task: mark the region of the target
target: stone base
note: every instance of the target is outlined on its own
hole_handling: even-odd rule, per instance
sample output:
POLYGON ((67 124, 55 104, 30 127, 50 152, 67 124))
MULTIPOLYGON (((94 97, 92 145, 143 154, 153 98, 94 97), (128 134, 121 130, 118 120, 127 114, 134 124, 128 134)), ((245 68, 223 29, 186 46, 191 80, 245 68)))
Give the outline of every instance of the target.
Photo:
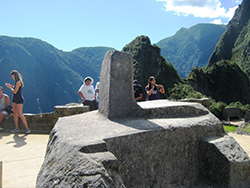
POLYGON ((144 117, 133 119, 123 119, 111 120, 107 118, 95 111, 73 116, 60 118, 51 132, 47 153, 42 167, 38 175, 37 183, 37 187, 68 187, 73 185, 77 187, 127 187, 131 188, 146 187, 171 187, 175 188, 188 187, 210 187, 211 183, 216 175, 215 171, 221 175, 217 177, 217 181, 213 187, 220 186, 223 181, 227 182, 228 187, 234 187, 234 185, 240 185, 246 188, 249 184, 250 169, 248 167, 250 159, 233 138, 228 139, 224 134, 223 126, 220 121, 200 104, 164 102, 165 101, 159 101, 158 105, 155 109, 151 102, 138 103, 147 112, 151 112, 143 114, 152 118, 144 117), (166 114, 178 113, 180 117, 163 117, 163 114, 157 115, 159 104, 166 114), (216 170, 216 164, 221 162, 227 166, 216 170), (225 153, 222 149, 229 144, 229 151, 225 153), (242 156, 236 161, 228 156, 242 156), (216 143, 219 138, 224 140, 222 145, 216 143), (184 114, 192 114, 191 111, 195 112, 192 117, 188 117, 184 114), (224 170, 229 167, 229 171, 224 170), (235 147, 230 148, 231 144, 235 147))
MULTIPOLYGON (((89 111, 89 106, 84 106, 81 104, 68 104, 70 105, 60 106, 55 106, 54 108, 55 112, 39 114, 24 114, 27 120, 29 128, 31 129, 33 134, 49 134, 52 129, 57 121, 59 117, 69 116, 72 115, 84 113, 89 111)), ((13 115, 7 115, 1 125, 4 129, 4 131, 9 131, 15 128, 13 117, 13 115)), ((25 128, 21 120, 19 118, 19 127, 21 131, 21 133, 25 133, 25 128)))

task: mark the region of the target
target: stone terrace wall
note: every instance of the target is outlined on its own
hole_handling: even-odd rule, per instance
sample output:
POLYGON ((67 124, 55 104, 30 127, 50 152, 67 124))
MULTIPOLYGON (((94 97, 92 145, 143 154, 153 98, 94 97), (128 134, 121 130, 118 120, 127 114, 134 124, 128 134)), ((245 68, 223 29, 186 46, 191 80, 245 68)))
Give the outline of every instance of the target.
MULTIPOLYGON (((90 111, 89 110, 89 106, 84 106, 81 104, 72 103, 64 106, 55 106, 54 108, 54 112, 49 113, 35 114, 24 114, 27 120, 29 128, 32 130, 32 133, 43 134, 49 134, 52 129, 60 116, 61 117, 79 114, 90 111)), ((15 127, 13 117, 13 115, 7 115, 1 125, 1 127, 3 127, 5 131, 9 131, 15 127)), ((21 120, 19 118, 19 126, 21 130, 21 132, 24 132, 24 126, 21 120)))

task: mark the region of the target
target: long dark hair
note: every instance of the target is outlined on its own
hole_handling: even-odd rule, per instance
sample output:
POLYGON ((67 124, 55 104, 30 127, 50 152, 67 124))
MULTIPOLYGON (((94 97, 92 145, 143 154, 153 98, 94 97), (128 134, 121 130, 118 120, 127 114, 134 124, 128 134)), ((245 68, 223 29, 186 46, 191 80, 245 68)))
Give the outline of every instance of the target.
POLYGON ((21 74, 16 70, 12 70, 14 71, 11 71, 11 75, 14 75, 15 81, 14 88, 16 85, 17 81, 19 81, 20 79, 21 83, 21 87, 25 86, 24 85, 21 74))
MULTIPOLYGON (((154 76, 150 76, 148 80, 148 84, 149 88, 150 91, 152 87, 151 82, 154 78, 155 80, 155 77, 154 76)), ((155 86, 154 90, 157 90, 158 89, 157 86, 155 83, 156 88, 155 86)))

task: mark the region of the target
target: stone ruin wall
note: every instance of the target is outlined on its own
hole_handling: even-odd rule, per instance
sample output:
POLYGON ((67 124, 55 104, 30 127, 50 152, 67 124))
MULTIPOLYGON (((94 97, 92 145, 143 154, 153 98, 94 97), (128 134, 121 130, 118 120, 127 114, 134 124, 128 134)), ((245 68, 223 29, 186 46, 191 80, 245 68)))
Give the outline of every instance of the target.
MULTIPOLYGON (((31 129, 33 134, 49 134, 51 130, 52 130, 58 119, 58 118, 62 117, 67 116, 84 113, 89 111, 89 106, 84 106, 81 104, 72 103, 62 106, 55 106, 54 108, 54 112, 49 113, 35 114, 31 114, 25 113, 24 116, 26 117, 28 124, 29 128, 31 129)), ((2 126, 6 132, 15 128, 13 117, 13 115, 7 115, 1 125, 1 128, 2 126)), ((20 127, 21 131, 24 131, 24 127, 23 122, 19 120, 20 127)))

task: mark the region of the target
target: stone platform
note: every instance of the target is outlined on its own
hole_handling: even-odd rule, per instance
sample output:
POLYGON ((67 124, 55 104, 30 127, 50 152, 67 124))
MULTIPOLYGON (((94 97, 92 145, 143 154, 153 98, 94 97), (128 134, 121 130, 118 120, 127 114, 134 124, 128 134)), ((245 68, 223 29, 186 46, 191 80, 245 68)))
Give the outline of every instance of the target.
POLYGON ((71 187, 144 188, 182 188, 186 187, 199 188, 213 187, 248 188, 250 183, 250 160, 248 156, 234 139, 225 134, 221 122, 206 108, 198 103, 174 102, 166 100, 159 100, 136 103, 133 97, 132 81, 133 77, 133 62, 132 55, 114 50, 106 53, 103 61, 100 80, 99 110, 78 115, 60 118, 51 132, 44 162, 37 179, 37 187, 71 187))
POLYGON ((238 171, 237 163, 242 162, 247 168, 245 176, 249 178, 247 175, 250 171, 250 165, 248 156, 234 139, 224 134, 223 128, 221 122, 205 108, 201 104, 173 102, 165 100, 158 100, 160 101, 143 102, 137 104, 147 111, 150 109, 150 118, 123 119, 111 120, 107 118, 95 111, 73 116, 60 118, 51 133, 50 139, 44 165, 39 174, 37 187, 58 185, 62 186, 73 185, 76 180, 81 185, 97 187, 192 187, 227 186, 232 187, 240 185, 243 180, 234 173, 234 170, 238 171), (166 114, 177 113, 179 117, 169 117, 161 118, 153 117, 155 113, 160 107, 166 114), (219 162, 224 161, 220 168, 209 166, 205 159, 215 160, 219 162), (224 152, 222 147, 228 144, 235 149, 224 152), (220 142, 219 146, 215 145, 218 139, 220 142), (212 174, 206 174, 211 171, 215 172, 212 174), (204 174, 204 168, 212 168, 206 170, 204 174), (44 176, 50 177, 49 181, 44 176), (75 174, 71 178, 70 174, 75 174))

